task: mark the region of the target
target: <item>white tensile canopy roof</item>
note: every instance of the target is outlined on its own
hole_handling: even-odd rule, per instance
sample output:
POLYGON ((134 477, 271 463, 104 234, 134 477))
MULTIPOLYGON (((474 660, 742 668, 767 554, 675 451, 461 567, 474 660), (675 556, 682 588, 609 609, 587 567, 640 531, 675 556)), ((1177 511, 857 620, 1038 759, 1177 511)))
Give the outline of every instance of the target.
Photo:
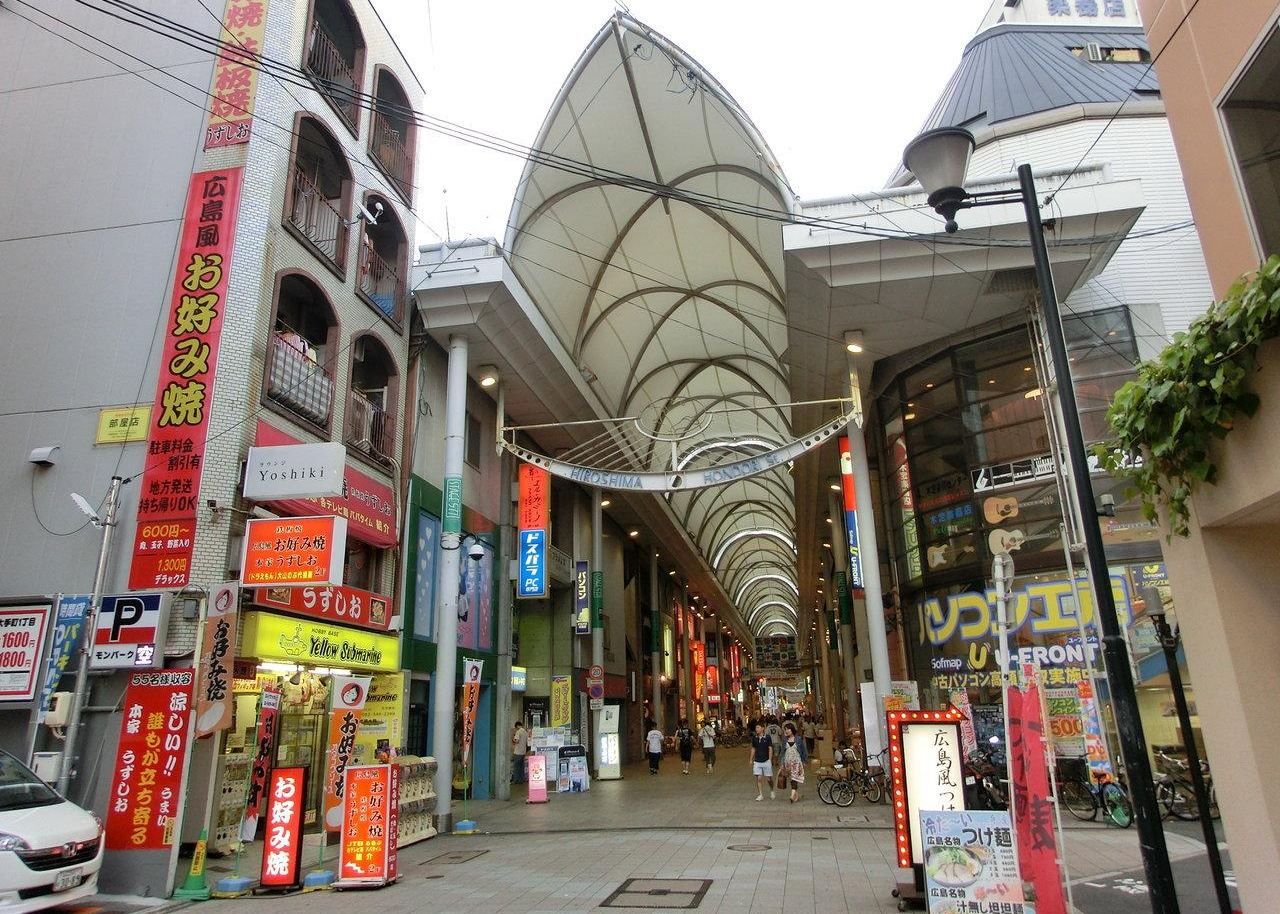
MULTIPOLYGON (((674 438, 698 428, 698 434, 679 448, 702 447, 701 458, 731 460, 772 448, 796 436, 789 407, 791 384, 784 358, 788 338, 781 222, 758 210, 791 213, 795 200, 772 154, 742 109, 702 67, 664 38, 625 14, 617 14, 600 30, 574 68, 547 116, 517 190, 504 245, 511 268, 601 401, 618 417, 637 416, 647 431, 674 438)), ((718 576, 725 591, 756 634, 795 630, 797 613, 794 486, 785 464, 772 470, 716 488, 672 493, 669 504, 718 576)), ((671 463, 670 445, 660 444, 633 458, 644 469, 671 463)))

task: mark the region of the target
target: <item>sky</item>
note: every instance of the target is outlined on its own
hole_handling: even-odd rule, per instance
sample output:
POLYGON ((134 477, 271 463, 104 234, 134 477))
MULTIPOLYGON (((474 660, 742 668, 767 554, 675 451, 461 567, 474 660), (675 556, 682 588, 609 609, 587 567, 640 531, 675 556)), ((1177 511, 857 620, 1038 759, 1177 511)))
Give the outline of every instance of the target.
MULTIPOLYGON (((902 148, 919 130, 992 0, 662 0, 629 0, 625 9, 696 58, 744 108, 775 153, 792 187, 803 200, 880 189, 900 159, 902 148)), ((426 113, 524 145, 530 145, 558 91, 586 45, 619 5, 611 0, 373 0, 426 89, 426 113)), ((426 131, 419 139, 417 242, 502 236, 523 161, 426 131)))

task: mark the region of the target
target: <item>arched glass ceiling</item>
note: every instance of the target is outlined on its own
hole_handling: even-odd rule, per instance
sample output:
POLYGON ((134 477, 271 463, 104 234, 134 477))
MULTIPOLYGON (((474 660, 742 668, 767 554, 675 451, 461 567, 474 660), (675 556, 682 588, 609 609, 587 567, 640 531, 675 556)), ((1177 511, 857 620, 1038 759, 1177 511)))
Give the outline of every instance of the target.
MULTIPOLYGON (((746 114, 710 74, 679 48, 628 15, 618 13, 593 38, 559 93, 533 146, 543 155, 529 160, 518 186, 504 247, 511 265, 552 329, 614 417, 638 415, 651 431, 672 436, 697 426, 699 440, 686 443, 677 463, 736 460, 793 438, 789 372, 781 357, 788 344, 781 225, 734 207, 793 211, 795 200, 771 152, 746 114), (571 171, 552 166, 549 155, 591 165, 571 171), (641 178, 642 186, 620 186, 617 174, 641 178)), ((719 488, 670 494, 671 507, 739 605, 746 592, 766 585, 795 593, 794 488, 785 464, 719 488)), ((663 445, 635 458, 656 468, 672 456, 663 445)))

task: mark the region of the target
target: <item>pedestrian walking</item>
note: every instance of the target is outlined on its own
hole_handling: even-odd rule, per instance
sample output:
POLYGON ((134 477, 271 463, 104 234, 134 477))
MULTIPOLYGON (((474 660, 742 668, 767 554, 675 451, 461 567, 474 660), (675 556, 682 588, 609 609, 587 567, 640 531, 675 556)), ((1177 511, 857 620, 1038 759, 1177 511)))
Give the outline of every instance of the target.
POLYGON ((710 720, 706 720, 699 732, 706 774, 713 774, 716 758, 716 734, 710 720))
POLYGON ((806 716, 803 727, 803 735, 808 757, 813 758, 815 755, 817 731, 817 727, 812 716, 806 716))
POLYGON ((764 723, 757 723, 751 738, 752 748, 752 769, 757 785, 757 794, 756 801, 762 801, 764 785, 768 783, 771 800, 776 797, 772 780, 773 770, 771 762, 773 742, 765 731, 764 723))
POLYGON ((690 774, 690 766, 694 745, 694 732, 689 728, 687 718, 681 718, 675 734, 676 741, 682 765, 682 774, 686 775, 690 774))
POLYGON ((785 783, 781 769, 781 764, 784 748, 784 732, 776 717, 771 716, 767 718, 766 733, 771 741, 773 769, 778 778, 777 788, 785 787, 785 783))
POLYGON ((657 727, 655 721, 650 721, 650 727, 645 738, 650 774, 656 776, 659 772, 659 766, 662 756, 664 735, 657 727))
POLYGON ((526 779, 526 758, 529 746, 528 733, 524 726, 523 721, 517 721, 514 727, 511 739, 512 747, 512 783, 523 783, 526 779))
POLYGON ((797 736, 797 729, 793 722, 788 721, 785 727, 785 747, 782 759, 781 772, 786 778, 790 787, 790 802, 794 803, 799 800, 799 790, 805 779, 805 767, 808 757, 803 740, 797 736))

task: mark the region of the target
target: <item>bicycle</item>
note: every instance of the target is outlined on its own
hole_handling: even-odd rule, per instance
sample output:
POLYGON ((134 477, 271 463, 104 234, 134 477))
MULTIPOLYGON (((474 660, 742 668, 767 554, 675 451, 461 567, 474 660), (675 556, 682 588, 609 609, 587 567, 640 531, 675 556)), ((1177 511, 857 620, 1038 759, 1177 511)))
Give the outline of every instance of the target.
MULTIPOLYGON (((1162 768, 1162 774, 1155 784, 1157 801, 1164 807, 1164 817, 1171 816, 1182 821, 1194 821, 1199 819, 1199 808, 1193 784, 1189 776, 1189 761, 1156 751, 1157 764, 1162 768)), ((1216 819, 1220 817, 1214 788, 1207 763, 1202 761, 1201 765, 1209 795, 1210 817, 1216 819)))
POLYGON ((818 792, 819 796, 824 802, 844 808, 851 806, 860 793, 869 802, 875 804, 883 801, 886 794, 886 787, 883 763, 887 750, 876 756, 868 759, 865 767, 861 769, 842 768, 841 777, 826 777, 819 783, 818 792), (880 770, 872 772, 873 763, 880 770))
POLYGON ((1058 798, 1073 816, 1082 821, 1096 821, 1100 811, 1103 815, 1103 822, 1108 821, 1120 828, 1130 828, 1134 819, 1132 803, 1123 787, 1113 779, 1106 778, 1095 784, 1086 763, 1058 780, 1058 798))

